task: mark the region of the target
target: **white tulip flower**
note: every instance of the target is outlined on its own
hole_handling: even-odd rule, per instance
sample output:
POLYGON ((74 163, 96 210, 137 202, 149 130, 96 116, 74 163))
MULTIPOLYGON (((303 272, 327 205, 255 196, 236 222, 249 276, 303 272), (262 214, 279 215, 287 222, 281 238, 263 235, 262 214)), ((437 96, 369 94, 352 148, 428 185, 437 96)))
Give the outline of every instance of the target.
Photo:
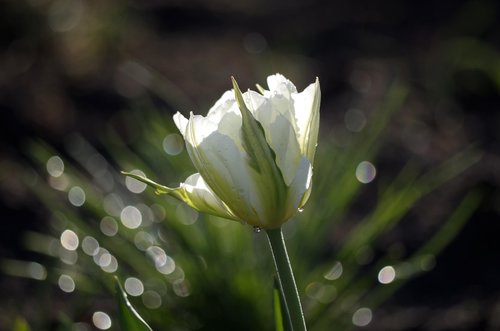
POLYGON ((134 177, 156 187, 157 191, 173 195, 199 211, 230 219, 241 221, 262 229, 273 229, 278 228, 301 209, 307 201, 311 190, 312 168, 317 141, 319 125, 320 87, 318 79, 299 94, 293 83, 280 74, 267 77, 269 91, 257 86, 260 93, 250 90, 242 94, 233 78, 233 90, 225 92, 205 116, 190 114, 188 119, 178 112, 174 116, 175 123, 185 140, 188 153, 198 173, 193 174, 177 188, 164 187, 144 178, 134 177))

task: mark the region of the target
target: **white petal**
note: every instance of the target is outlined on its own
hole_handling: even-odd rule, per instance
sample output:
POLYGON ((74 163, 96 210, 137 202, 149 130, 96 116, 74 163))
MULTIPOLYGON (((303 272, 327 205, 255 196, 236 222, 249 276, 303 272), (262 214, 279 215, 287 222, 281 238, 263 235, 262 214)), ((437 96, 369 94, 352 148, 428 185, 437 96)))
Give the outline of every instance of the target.
POLYGON ((255 181, 256 176, 255 172, 248 163, 245 155, 242 151, 240 134, 241 120, 234 112, 227 112, 223 117, 218 125, 212 122, 210 117, 194 116, 190 118, 186 133, 187 150, 194 164, 207 184, 217 196, 229 206, 234 214, 239 218, 249 222, 259 219, 263 212, 261 195, 255 181))
POLYGON ((297 90, 294 84, 282 75, 280 74, 276 74, 274 75, 268 76, 267 81, 270 92, 284 95, 286 97, 290 97, 288 96, 292 93, 297 93, 297 90))
POLYGON ((184 201, 189 205, 199 211, 226 218, 237 220, 236 216, 231 212, 220 198, 216 196, 203 179, 199 173, 195 173, 186 179, 186 181, 180 185, 180 189, 183 190, 184 201))
POLYGON ((313 162, 316 147, 319 128, 319 110, 321 93, 320 90, 319 81, 317 78, 316 82, 308 86, 303 92, 296 94, 292 94, 294 114, 296 121, 297 133, 300 146, 303 154, 307 156, 311 163, 313 162))
POLYGON ((213 115, 214 113, 218 113, 220 117, 220 115, 232 108, 236 101, 234 96, 234 92, 231 90, 225 92, 219 100, 212 106, 207 115, 213 115))
POLYGON ((177 112, 173 117, 174 122, 176 125, 181 134, 184 136, 188 122, 188 119, 183 116, 180 112, 177 112))
POLYGON ((290 186, 289 197, 289 205, 292 206, 293 215, 297 210, 298 208, 302 208, 305 203, 306 203, 310 193, 312 185, 312 168, 311 164, 308 159, 305 157, 301 159, 300 165, 295 178, 290 186))
POLYGON ((276 97, 266 98, 255 92, 249 91, 244 94, 246 104, 253 113, 255 118, 259 121, 263 129, 268 143, 275 153, 276 157, 276 162, 281 171, 286 185, 289 186, 294 178, 301 159, 301 151, 297 139, 293 124, 285 109, 277 109, 280 107, 279 102, 275 102, 276 97))

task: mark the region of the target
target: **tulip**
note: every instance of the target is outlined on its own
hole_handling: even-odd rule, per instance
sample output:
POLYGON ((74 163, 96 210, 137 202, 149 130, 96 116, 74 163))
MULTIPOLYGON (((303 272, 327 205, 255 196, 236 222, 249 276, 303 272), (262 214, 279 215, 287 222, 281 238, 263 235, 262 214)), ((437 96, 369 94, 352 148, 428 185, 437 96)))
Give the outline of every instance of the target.
POLYGON ((304 206, 310 196, 313 162, 317 142, 319 123, 320 89, 318 79, 299 94, 293 83, 280 74, 267 77, 269 91, 257 85, 260 93, 250 90, 243 94, 233 78, 233 90, 225 92, 205 116, 190 114, 188 119, 178 112, 174 116, 174 122, 184 138, 189 155, 198 172, 190 176, 176 188, 170 188, 156 183, 147 178, 129 173, 124 173, 156 188, 157 193, 165 193, 173 196, 199 211, 247 223, 258 229, 264 229, 268 237, 278 277, 279 287, 284 299, 285 316, 292 331, 306 331, 306 325, 293 273, 286 249, 281 226, 304 206))
POLYGON ((134 177, 156 187, 158 192, 172 195, 199 211, 229 219, 244 222, 259 228, 268 229, 278 228, 300 210, 308 200, 311 190, 312 168, 317 141, 319 122, 320 88, 318 79, 299 94, 293 83, 280 74, 267 77, 269 91, 257 86, 260 93, 250 90, 243 94, 233 78, 233 90, 225 92, 205 116, 190 114, 188 119, 178 112, 174 115, 174 122, 185 140, 188 153, 198 173, 193 174, 176 188, 162 186, 144 178, 134 177))

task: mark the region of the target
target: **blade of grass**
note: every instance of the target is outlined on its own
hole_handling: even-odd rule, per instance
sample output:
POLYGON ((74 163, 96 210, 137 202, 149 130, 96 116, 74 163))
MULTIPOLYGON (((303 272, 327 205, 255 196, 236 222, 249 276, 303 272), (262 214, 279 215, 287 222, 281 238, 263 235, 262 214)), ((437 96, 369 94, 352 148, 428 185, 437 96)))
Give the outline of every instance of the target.
POLYGON ((119 320, 120 326, 122 331, 152 331, 151 327, 147 324, 130 303, 124 290, 117 277, 115 277, 116 291, 116 295, 118 303, 119 311, 119 320))

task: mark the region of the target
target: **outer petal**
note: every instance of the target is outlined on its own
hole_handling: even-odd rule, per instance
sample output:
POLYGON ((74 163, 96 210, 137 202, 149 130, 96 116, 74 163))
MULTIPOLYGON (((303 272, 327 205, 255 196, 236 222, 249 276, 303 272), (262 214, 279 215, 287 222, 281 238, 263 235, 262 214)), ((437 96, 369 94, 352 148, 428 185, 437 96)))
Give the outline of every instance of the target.
POLYGON ((229 209, 219 197, 211 190, 199 173, 195 173, 186 179, 185 183, 181 183, 180 187, 177 189, 182 197, 182 200, 190 206, 199 211, 225 218, 236 220, 238 219, 229 209))
POLYGON ((132 173, 122 172, 125 175, 132 177, 154 188, 157 194, 167 194, 175 198, 184 202, 195 209, 199 211, 230 219, 239 220, 224 203, 209 187, 198 172, 187 178, 186 181, 176 188, 172 188, 164 186, 153 181, 146 177, 132 173))
POLYGON ((296 94, 292 94, 292 98, 294 103, 293 109, 296 122, 298 138, 303 154, 306 155, 311 163, 313 162, 316 148, 319 128, 319 111, 321 95, 319 81, 317 78, 316 82, 308 86, 303 92, 296 94))
POLYGON ((183 116, 180 112, 177 112, 173 117, 174 122, 176 125, 181 134, 184 136, 188 122, 188 119, 183 116))
POLYGON ((185 136, 187 144, 187 149, 194 164, 205 181, 211 189, 232 211, 237 217, 250 223, 258 221, 264 210, 260 193, 255 182, 256 175, 248 163, 245 155, 242 151, 240 133, 241 119, 235 111, 229 111, 224 114, 218 124, 214 123, 210 116, 205 117, 192 115, 189 121, 185 136))
POLYGON ((286 219, 287 219, 295 215, 298 209, 303 207, 303 206, 307 201, 312 185, 312 168, 311 164, 306 157, 303 157, 300 162, 299 168, 293 181, 289 187, 287 197, 287 206, 286 219))

